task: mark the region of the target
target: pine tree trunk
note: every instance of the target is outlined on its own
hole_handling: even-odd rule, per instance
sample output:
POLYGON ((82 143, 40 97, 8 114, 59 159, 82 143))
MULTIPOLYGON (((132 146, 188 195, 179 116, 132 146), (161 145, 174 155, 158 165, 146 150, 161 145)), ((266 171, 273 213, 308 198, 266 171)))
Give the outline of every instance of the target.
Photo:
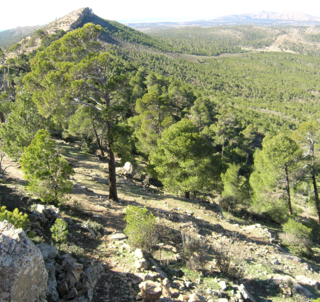
MULTIPOLYGON (((116 201, 118 201, 117 191, 116 180, 116 167, 114 154, 111 147, 113 145, 112 144, 108 138, 106 143, 107 147, 108 164, 109 176, 109 199, 116 201)), ((110 122, 108 122, 106 123, 107 129, 107 134, 109 133, 111 126, 110 122)))
POLYGON ((289 214, 290 215, 292 215, 292 211, 291 202, 290 194, 289 179, 287 166, 285 164, 285 169, 286 183, 286 187, 287 199, 287 203, 289 214))
POLYGON ((320 225, 320 209, 319 198, 317 186, 315 174, 314 167, 315 166, 314 159, 314 147, 312 144, 312 180, 314 191, 315 199, 315 203, 317 214, 318 225, 319 223, 320 225))
POLYGON ((5 118, 3 112, 0 112, 0 123, 5 123, 5 118))
POLYGON ((185 198, 190 199, 190 192, 185 192, 185 198))
POLYGON ((98 136, 95 128, 93 124, 93 128, 94 132, 97 142, 98 148, 100 149, 101 153, 101 154, 104 158, 105 155, 102 147, 98 136))

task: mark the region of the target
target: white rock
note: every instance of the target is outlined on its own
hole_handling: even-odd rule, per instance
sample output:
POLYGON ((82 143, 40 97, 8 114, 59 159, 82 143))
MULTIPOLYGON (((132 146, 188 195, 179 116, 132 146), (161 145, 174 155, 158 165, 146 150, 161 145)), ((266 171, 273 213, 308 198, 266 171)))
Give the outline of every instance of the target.
POLYGON ((137 257, 139 259, 143 259, 144 258, 144 254, 142 250, 140 249, 136 249, 135 252, 135 257, 137 257))
POLYGON ((135 266, 138 270, 142 270, 142 271, 146 269, 147 269, 148 265, 148 263, 145 259, 141 259, 136 261, 135 262, 135 266))
POLYGON ((153 301, 159 299, 162 293, 162 290, 161 285, 162 284, 151 281, 143 281, 139 286, 142 298, 146 301, 153 301))
POLYGON ((48 275, 40 249, 36 247, 28 237, 27 237, 22 229, 17 229, 5 220, 0 223, 0 301, 44 301, 46 296, 48 275))
POLYGON ((226 290, 227 286, 226 282, 225 281, 221 281, 218 283, 220 287, 224 292, 226 290))
POLYGON ((206 299, 202 296, 196 293, 194 293, 190 295, 188 302, 206 302, 206 299))
POLYGON ((300 275, 298 275, 297 277, 296 275, 296 280, 300 283, 304 285, 308 285, 314 287, 316 289, 320 289, 319 286, 320 288, 319 282, 313 279, 300 275))

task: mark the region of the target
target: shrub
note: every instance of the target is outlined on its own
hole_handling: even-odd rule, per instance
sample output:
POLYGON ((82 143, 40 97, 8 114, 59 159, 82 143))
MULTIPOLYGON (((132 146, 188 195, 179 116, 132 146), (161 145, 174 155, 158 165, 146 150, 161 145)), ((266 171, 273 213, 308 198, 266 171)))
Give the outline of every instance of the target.
POLYGON ((5 206, 2 206, 0 209, 0 221, 6 220, 17 228, 18 228, 26 229, 26 225, 28 221, 29 223, 28 215, 26 214, 21 213, 17 208, 12 212, 8 211, 5 206))
POLYGON ((124 231, 125 234, 128 235, 128 240, 130 245, 136 248, 140 248, 144 249, 149 250, 156 244, 157 238, 155 232, 156 221, 155 220, 155 216, 151 213, 145 208, 141 208, 136 206, 127 206, 126 211, 126 215, 125 219, 127 223, 127 225, 124 231))
POLYGON ((207 258, 208 252, 207 254, 208 247, 204 239, 199 238, 197 233, 193 231, 183 231, 181 233, 183 250, 181 254, 186 263, 186 267, 194 271, 199 271, 204 269, 207 262, 207 258))
POLYGON ((284 233, 281 234, 280 237, 284 245, 289 247, 293 252, 299 256, 310 257, 312 256, 312 251, 311 247, 312 245, 311 236, 312 230, 301 223, 294 220, 290 218, 283 226, 284 233))
POLYGON ((52 238, 58 243, 66 241, 68 233, 68 230, 66 230, 67 226, 67 223, 62 219, 60 219, 58 218, 50 229, 50 230, 52 233, 52 238))
POLYGON ((69 179, 70 176, 74 174, 73 169, 69 166, 67 161, 62 157, 59 154, 54 141, 50 139, 49 133, 45 130, 39 130, 32 141, 29 147, 25 148, 24 152, 21 157, 20 162, 21 166, 26 178, 29 182, 27 187, 29 191, 37 194, 44 202, 51 203, 61 202, 64 195, 72 192, 72 183, 69 179))
POLYGON ((233 258, 233 256, 232 249, 230 245, 217 244, 213 246, 212 247, 212 253, 214 257, 216 262, 216 266, 219 268, 220 272, 226 276, 226 277, 237 280, 242 279, 244 274, 244 270, 242 268, 242 262, 243 260, 241 256, 236 257, 238 258, 233 258))

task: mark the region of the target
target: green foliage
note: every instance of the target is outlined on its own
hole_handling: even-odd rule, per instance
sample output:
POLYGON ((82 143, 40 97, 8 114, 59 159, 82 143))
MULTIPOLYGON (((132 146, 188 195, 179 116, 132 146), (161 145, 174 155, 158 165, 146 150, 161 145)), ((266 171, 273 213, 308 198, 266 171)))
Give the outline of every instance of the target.
POLYGON ((128 236, 129 244, 135 247, 144 249, 149 250, 153 247, 157 240, 155 232, 156 221, 155 220, 155 216, 146 209, 148 208, 141 208, 137 206, 127 206, 126 211, 126 215, 125 219, 127 223, 124 233, 128 236))
POLYGON ((58 218, 50 229, 52 235, 51 235, 55 242, 60 243, 65 242, 67 239, 68 232, 67 227, 67 223, 62 219, 60 219, 58 218))
POLYGON ((35 105, 31 100, 29 94, 23 93, 18 95, 15 102, 11 104, 10 109, 11 109, 11 113, 5 123, 0 124, 0 134, 3 144, 2 149, 10 158, 15 159, 19 159, 25 147, 29 146, 36 132, 40 129, 45 127, 49 124, 50 120, 46 120, 39 114, 37 109, 35 105))
POLYGON ((72 183, 68 178, 75 173, 73 170, 65 159, 59 155, 55 142, 50 139, 49 133, 45 130, 39 130, 32 141, 29 147, 25 148, 25 152, 23 153, 19 162, 26 178, 29 182, 27 187, 29 191, 38 194, 43 201, 49 203, 53 203, 62 202, 62 197, 66 194, 72 192, 72 183))
MULTIPOLYGON (((256 150, 254 158, 254 171, 250 177, 250 184, 253 189, 253 199, 255 207, 262 209, 263 207, 267 207, 267 203, 273 203, 277 200, 284 203, 283 199, 287 200, 290 193, 290 187, 287 187, 286 181, 286 177, 291 178, 293 177, 293 172, 296 167, 296 163, 300 159, 302 154, 301 150, 295 141, 294 141, 282 133, 272 138, 265 138, 262 150, 256 150)), ((273 212, 274 206, 269 207, 273 212)))
POLYGON ((41 39, 48 34, 47 33, 45 30, 41 29, 37 29, 35 33, 36 38, 40 38, 41 39))
POLYGON ((239 203, 249 204, 251 202, 248 202, 250 199, 249 193, 248 180, 243 176, 239 174, 241 166, 239 165, 234 164, 230 164, 229 167, 226 172, 221 174, 221 178, 223 183, 224 189, 222 195, 225 199, 225 197, 230 197, 234 199, 239 203))
POLYGON ((189 120, 183 119, 179 122, 174 124, 162 133, 162 137, 158 141, 158 149, 150 155, 151 163, 154 166, 159 178, 169 190, 186 192, 195 191, 200 191, 204 188, 209 185, 211 175, 212 178, 212 169, 215 168, 211 162, 212 158, 210 152, 212 150, 203 137, 199 133, 199 129, 189 120))
POLYGON ((300 256, 311 257, 312 255, 312 251, 311 247, 312 245, 311 236, 312 230, 301 223, 294 220, 290 218, 283 226, 284 233, 281 235, 282 243, 287 246, 295 253, 300 256))
POLYGON ((95 221, 90 221, 90 220, 86 222, 90 228, 94 230, 96 233, 101 235, 102 237, 104 234, 104 229, 103 225, 102 225, 99 223, 95 221))
POLYGON ((12 212, 8 211, 5 206, 2 206, 0 209, 0 221, 2 221, 6 220, 10 223, 17 228, 18 228, 26 229, 26 225, 28 221, 29 223, 28 215, 26 214, 21 213, 17 208, 12 212))

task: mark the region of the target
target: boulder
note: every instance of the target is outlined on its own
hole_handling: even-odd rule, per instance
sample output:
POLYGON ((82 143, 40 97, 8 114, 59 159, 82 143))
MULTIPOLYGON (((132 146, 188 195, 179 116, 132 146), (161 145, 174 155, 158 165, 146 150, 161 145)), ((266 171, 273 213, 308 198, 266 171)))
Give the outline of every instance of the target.
POLYGON ((38 244, 37 246, 40 250, 43 256, 44 261, 49 261, 53 259, 58 255, 58 251, 56 247, 57 246, 45 244, 41 243, 43 244, 38 244))
POLYGON ((256 301, 249 291, 247 290, 243 284, 241 284, 238 288, 238 292, 237 294, 239 298, 244 300, 245 301, 249 301, 254 302, 256 301))
POLYGON ((149 254, 145 251, 140 249, 136 249, 135 252, 135 257, 139 259, 141 259, 148 258, 149 256, 149 254))
POLYGON ((33 244, 31 240, 27 237, 22 229, 17 229, 12 225, 6 221, 0 222, 0 301, 24 301, 29 302, 40 301, 44 301, 46 297, 48 275, 40 249, 33 244))
POLYGON ((139 286, 142 298, 147 302, 154 301, 158 299, 159 299, 162 294, 162 290, 161 285, 162 284, 151 281, 143 281, 139 286))
POLYGON ((56 271, 54 263, 54 261, 52 261, 44 264, 48 273, 48 281, 47 285, 48 285, 46 298, 48 302, 58 302, 59 300, 59 295, 57 289, 57 282, 55 276, 56 271))
POLYGON ((123 233, 115 233, 111 235, 110 234, 109 239, 112 241, 119 241, 124 240, 128 238, 128 236, 123 233))
POLYGON ((206 299, 202 296, 196 293, 194 293, 190 295, 188 302, 206 302, 206 299))
POLYGON ((148 265, 148 263, 145 259, 142 259, 135 261, 135 267, 139 270, 143 271, 143 270, 147 269, 148 265))
POLYGON ((86 277, 84 281, 82 283, 82 288, 87 291, 87 296, 89 301, 92 301, 93 297, 93 290, 96 284, 104 272, 104 269, 101 264, 96 263, 92 262, 86 264, 85 267, 84 273, 86 277))
POLYGON ((300 275, 296 276, 297 283, 298 281, 300 284, 307 285, 314 287, 316 289, 320 289, 320 287, 319 282, 313 279, 300 275))
POLYGON ((167 278, 162 281, 162 296, 166 298, 171 298, 172 294, 171 293, 169 280, 167 278))
POLYGON ((302 295, 306 296, 306 297, 310 298, 314 295, 311 292, 299 284, 297 283, 293 285, 293 287, 295 290, 297 292, 302 295))
POLYGON ((117 168, 116 170, 118 174, 123 175, 129 178, 132 178, 134 173, 133 165, 129 162, 126 162, 124 166, 120 168, 117 168))
POLYGON ((31 209, 33 215, 36 215, 37 219, 37 221, 39 221, 41 225, 45 224, 48 221, 52 223, 58 218, 60 218, 60 212, 59 208, 55 207, 52 205, 48 205, 34 204, 36 205, 32 205, 30 209, 31 209))
POLYGON ((221 281, 218 283, 222 291, 225 291, 227 289, 227 285, 225 281, 221 281))

